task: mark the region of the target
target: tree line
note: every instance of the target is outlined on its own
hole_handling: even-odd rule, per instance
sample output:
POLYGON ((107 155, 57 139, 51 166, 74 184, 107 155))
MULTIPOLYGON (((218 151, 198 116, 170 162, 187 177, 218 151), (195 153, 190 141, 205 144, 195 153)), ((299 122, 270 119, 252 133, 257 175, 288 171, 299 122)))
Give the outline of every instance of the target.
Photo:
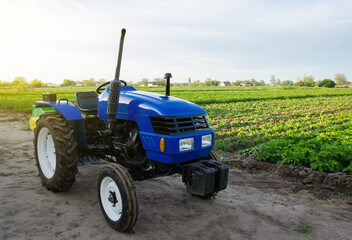
MULTIPOLYGON (((258 81, 254 79, 244 80, 237 80, 232 82, 228 81, 220 81, 216 79, 207 78, 204 82, 198 80, 192 81, 190 77, 187 82, 179 83, 174 82, 172 85, 177 86, 190 86, 194 87, 201 86, 222 86, 221 83, 228 83, 222 85, 229 86, 284 86, 307 87, 326 87, 331 88, 337 85, 343 85, 341 86, 352 84, 347 79, 345 75, 340 73, 338 73, 334 76, 334 80, 328 78, 326 79, 316 81, 312 75, 304 75, 302 78, 298 77, 296 81, 288 80, 284 80, 282 81, 273 74, 270 79, 268 84, 263 80, 258 81)), ((27 81, 24 77, 18 76, 12 82, 2 81, 0 79, 0 86, 4 87, 23 88, 21 89, 30 88, 35 88, 50 87, 54 85, 47 83, 37 79, 33 79, 32 81, 27 81)), ((64 79, 60 86, 61 87, 95 87, 107 81, 103 78, 96 80, 93 78, 88 79, 88 80, 76 81, 69 79, 64 79)), ((150 86, 166 86, 166 81, 162 78, 154 78, 151 82, 148 78, 144 78, 139 82, 135 83, 129 82, 128 85, 143 86, 145 87, 150 86)))
MULTIPOLYGON (((262 80, 258 81, 254 79, 244 80, 237 80, 232 82, 228 81, 220 81, 216 79, 207 78, 203 83, 199 80, 193 81, 189 77, 188 82, 178 83, 173 83, 173 85, 178 86, 194 86, 192 87, 201 86, 219 86, 223 83, 227 82, 228 83, 223 85, 228 86, 280 86, 284 86, 307 87, 326 87, 331 88, 337 85, 348 85, 352 83, 347 80, 345 74, 337 73, 334 78, 334 80, 328 78, 326 79, 316 81, 312 75, 304 75, 302 78, 298 77, 296 81, 288 80, 281 80, 272 75, 269 81, 269 84, 262 80)), ((144 78, 136 84, 139 86, 165 86, 165 80, 161 78, 156 78, 152 81, 150 81, 146 78, 144 78)))
POLYGON ((87 79, 89 80, 76 81, 69 79, 64 79, 62 83, 58 85, 57 84, 47 83, 37 79, 36 78, 28 82, 25 78, 21 76, 17 76, 19 77, 15 77, 13 81, 1 81, 0 79, 0 87, 8 87, 25 89, 30 88, 36 88, 55 87, 59 87, 57 86, 64 87, 93 87, 97 86, 102 83, 106 82, 106 80, 102 78, 97 81, 93 78, 87 79))
POLYGON ((36 79, 36 78, 29 82, 27 82, 27 81, 24 77, 18 76, 19 77, 15 77, 13 81, 10 82, 6 81, 1 81, 0 79, 0 86, 2 87, 6 87, 25 88, 36 88, 47 87, 48 85, 48 84, 43 82, 40 80, 36 79))

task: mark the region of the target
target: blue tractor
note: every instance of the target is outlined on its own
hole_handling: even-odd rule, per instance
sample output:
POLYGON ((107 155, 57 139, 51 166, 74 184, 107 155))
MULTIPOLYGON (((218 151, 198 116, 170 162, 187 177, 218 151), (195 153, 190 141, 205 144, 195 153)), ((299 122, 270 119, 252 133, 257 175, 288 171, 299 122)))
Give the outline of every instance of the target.
POLYGON ((65 99, 56 100, 56 94, 43 94, 43 101, 37 101, 33 109, 33 116, 30 120, 31 127, 34 131, 34 147, 37 166, 44 186, 48 189, 54 191, 63 191, 71 187, 74 182, 79 165, 93 163, 105 163, 99 173, 97 188, 100 206, 107 222, 115 229, 122 232, 131 230, 135 224, 138 216, 138 204, 134 182, 167 175, 180 174, 188 192, 201 197, 208 198, 227 187, 229 167, 219 162, 219 158, 212 150, 214 143, 214 133, 207 120, 205 110, 193 103, 174 97, 170 96, 170 73, 165 74, 166 84, 166 95, 148 92, 138 91, 119 78, 124 37, 126 30, 122 29, 115 79, 100 85, 95 92, 76 92, 76 105, 65 99))

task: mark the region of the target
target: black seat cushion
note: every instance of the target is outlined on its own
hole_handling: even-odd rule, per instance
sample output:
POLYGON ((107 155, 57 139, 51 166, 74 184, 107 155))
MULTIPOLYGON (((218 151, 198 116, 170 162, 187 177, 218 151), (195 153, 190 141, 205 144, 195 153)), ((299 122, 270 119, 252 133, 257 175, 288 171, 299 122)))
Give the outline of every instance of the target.
POLYGON ((76 92, 75 96, 76 100, 76 104, 80 111, 90 112, 99 110, 98 109, 98 97, 97 93, 93 91, 88 91, 90 92, 76 92))

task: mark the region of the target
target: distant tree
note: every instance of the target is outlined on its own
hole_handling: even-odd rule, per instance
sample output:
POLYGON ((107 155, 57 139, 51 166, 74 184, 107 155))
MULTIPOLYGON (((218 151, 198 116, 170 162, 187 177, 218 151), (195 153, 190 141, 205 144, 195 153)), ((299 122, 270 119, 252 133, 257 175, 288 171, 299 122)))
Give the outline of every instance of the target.
POLYGON ((195 87, 200 85, 200 80, 195 80, 197 81, 193 81, 191 84, 191 86, 195 87))
POLYGON ((346 76, 344 74, 338 73, 337 73, 334 78, 335 81, 337 85, 346 85, 350 82, 348 82, 346 76))
POLYGON ((259 85, 260 86, 266 86, 266 84, 264 80, 260 80, 259 85))
POLYGON ((298 80, 295 84, 294 82, 294 86, 303 87, 314 87, 315 85, 314 77, 311 75, 304 75, 302 79, 301 80, 298 76, 297 80, 298 80))
POLYGON ((64 79, 62 84, 59 85, 62 87, 69 87, 76 86, 76 82, 72 80, 68 79, 64 79))
POLYGON ((259 83, 253 78, 249 80, 250 84, 253 86, 259 86, 259 83))
POLYGON ((205 86, 217 86, 221 83, 219 81, 215 79, 215 80, 210 79, 212 78, 207 78, 204 83, 205 86))
POLYGON ((318 82, 318 87, 322 87, 333 88, 337 85, 336 84, 333 80, 329 79, 325 79, 323 80, 318 82))
POLYGON ((315 86, 314 77, 311 75, 308 76, 304 75, 303 80, 303 81, 305 85, 305 86, 309 87, 313 87, 315 86))
POLYGON ((162 78, 154 78, 154 82, 158 85, 156 86, 166 86, 166 80, 162 78))
POLYGON ((89 80, 83 80, 82 83, 84 87, 93 87, 97 85, 94 78, 90 78, 89 80))
POLYGON ((299 81, 295 82, 293 86, 298 87, 303 87, 304 85, 303 80, 297 80, 299 81))
POLYGON ((231 85, 236 86, 241 86, 239 85, 243 82, 240 80, 236 80, 236 81, 231 83, 231 85))
POLYGON ((21 85, 23 86, 27 84, 28 85, 25 78, 21 76, 17 76, 12 82, 11 85, 15 87, 21 85))
POLYGON ((270 81, 270 85, 272 86, 276 86, 276 80, 275 75, 272 75, 270 81))
POLYGON ((1 81, 0 79, 0 86, 5 87, 7 87, 11 85, 11 83, 7 81, 1 81))
POLYGON ((107 80, 103 78, 100 78, 97 82, 98 86, 99 85, 103 83, 108 81, 107 80))
POLYGON ((250 80, 246 80, 242 81, 242 85, 243 84, 246 86, 252 86, 252 84, 250 80))
POLYGON ((275 75, 272 75, 270 81, 270 85, 273 86, 280 86, 281 84, 281 80, 280 79, 276 79, 275 75))
POLYGON ((191 86, 192 85, 191 78, 189 76, 188 82, 188 86, 191 86))
POLYGON ((213 84, 213 80, 209 78, 207 78, 204 83, 205 86, 212 86, 213 84))
POLYGON ((15 87, 22 89, 26 89, 30 87, 28 83, 26 82, 21 82, 15 87))
POLYGON ((143 78, 140 83, 140 86, 148 86, 149 80, 147 78, 143 78))
POLYGON ((35 79, 34 79, 29 83, 31 84, 29 84, 31 88, 38 88, 43 87, 47 84, 44 84, 41 80, 35 79))
POLYGON ((280 85, 283 86, 293 86, 293 84, 294 84, 292 80, 286 80, 282 81, 280 85))

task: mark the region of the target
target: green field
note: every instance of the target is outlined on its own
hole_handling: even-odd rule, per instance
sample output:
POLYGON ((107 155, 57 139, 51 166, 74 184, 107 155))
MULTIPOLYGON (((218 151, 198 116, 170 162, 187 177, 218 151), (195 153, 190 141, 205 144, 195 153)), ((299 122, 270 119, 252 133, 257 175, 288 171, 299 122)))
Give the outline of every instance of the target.
MULTIPOLYGON (((212 126, 216 133, 216 143, 215 148, 223 153, 232 152, 243 155, 255 154, 258 160, 293 165, 306 166, 316 170, 327 172, 345 172, 352 174, 352 88, 335 89, 319 88, 245 87, 219 87, 199 88, 171 88, 171 95, 191 101, 201 105, 208 113, 208 117, 212 126)), ((45 89, 23 90, 0 89, 0 108, 29 113, 35 100, 41 100, 41 92, 56 92, 59 98, 67 98, 74 103, 74 92, 79 91, 85 91, 89 89, 45 89)), ((142 88, 139 90, 164 93, 164 88, 142 88)))

